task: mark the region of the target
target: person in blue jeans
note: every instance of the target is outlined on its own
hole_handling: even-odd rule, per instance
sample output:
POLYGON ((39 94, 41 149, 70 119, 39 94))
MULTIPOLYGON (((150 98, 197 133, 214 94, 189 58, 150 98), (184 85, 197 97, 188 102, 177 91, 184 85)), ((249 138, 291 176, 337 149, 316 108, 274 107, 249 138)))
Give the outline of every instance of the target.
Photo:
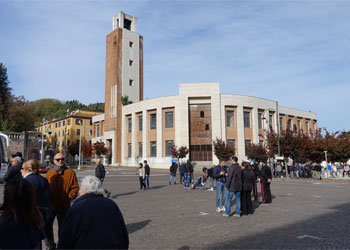
POLYGON ((226 196, 226 190, 225 188, 227 168, 225 165, 225 161, 224 160, 220 160, 220 164, 215 167, 214 170, 213 175, 216 180, 216 208, 217 206, 216 212, 220 213, 225 211, 225 206, 224 208, 226 196), (221 203, 220 201, 221 198, 221 203))
POLYGON ((146 186, 147 189, 149 189, 149 185, 150 187, 149 182, 150 172, 150 168, 147 162, 147 160, 144 160, 144 166, 145 174, 145 178, 144 182, 146 186))
POLYGON ((231 164, 232 164, 227 173, 226 183, 226 187, 228 191, 228 195, 227 199, 226 210, 224 214, 222 215, 227 217, 230 216, 231 210, 231 204, 233 196, 235 196, 236 206, 236 211, 234 215, 234 216, 240 218, 241 202, 242 178, 242 172, 241 167, 238 163, 238 158, 234 155, 231 160, 231 164))

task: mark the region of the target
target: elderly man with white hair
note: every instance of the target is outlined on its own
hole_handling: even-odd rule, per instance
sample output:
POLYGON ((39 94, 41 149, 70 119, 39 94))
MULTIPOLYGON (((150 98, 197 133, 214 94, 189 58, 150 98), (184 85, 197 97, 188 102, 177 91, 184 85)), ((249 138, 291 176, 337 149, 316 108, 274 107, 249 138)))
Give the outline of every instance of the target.
POLYGON ((20 173, 22 166, 23 162, 21 157, 15 154, 13 156, 10 161, 11 164, 10 164, 6 173, 4 177, 4 181, 7 182, 8 182, 12 179, 18 176, 21 176, 21 171, 20 173))
POLYGON ((92 176, 87 176, 82 179, 79 194, 80 192, 80 196, 75 202, 69 210, 63 223, 59 238, 58 249, 128 249, 129 243, 128 234, 124 220, 120 210, 114 201, 103 196, 104 189, 102 188, 100 180, 96 177, 92 176))

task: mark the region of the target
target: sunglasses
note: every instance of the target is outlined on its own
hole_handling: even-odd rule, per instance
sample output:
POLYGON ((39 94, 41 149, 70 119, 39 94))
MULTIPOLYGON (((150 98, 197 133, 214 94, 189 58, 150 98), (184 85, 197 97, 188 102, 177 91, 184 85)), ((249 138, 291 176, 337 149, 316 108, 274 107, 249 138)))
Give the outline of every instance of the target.
POLYGON ((60 161, 64 161, 64 158, 57 158, 59 159, 55 159, 53 160, 60 161))

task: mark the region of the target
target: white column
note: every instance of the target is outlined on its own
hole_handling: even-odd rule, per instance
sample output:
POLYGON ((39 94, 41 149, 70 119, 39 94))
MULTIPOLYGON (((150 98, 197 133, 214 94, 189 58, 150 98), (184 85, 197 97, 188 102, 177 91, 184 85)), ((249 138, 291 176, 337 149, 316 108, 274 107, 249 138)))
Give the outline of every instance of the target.
POLYGON ((134 160, 136 156, 136 154, 137 139, 136 136, 137 132, 135 131, 137 131, 136 122, 136 114, 137 113, 133 112, 131 117, 132 121, 132 132, 131 130, 132 134, 131 137, 132 149, 131 156, 134 160))
POLYGON ((245 157, 245 138, 244 131, 243 106, 238 106, 237 109, 237 139, 238 155, 239 161, 242 161, 245 157))
POLYGON ((163 130, 162 121, 163 117, 162 114, 162 110, 161 108, 157 108, 156 123, 157 121, 157 144, 156 142, 157 148, 157 157, 162 157, 163 141, 163 130))
POLYGON ((148 143, 148 131, 147 133, 148 127, 147 128, 148 121, 147 110, 143 110, 142 115, 143 119, 142 130, 142 140, 143 144, 142 155, 144 161, 147 157, 147 150, 149 146, 148 143))
MULTIPOLYGON (((127 132, 126 118, 124 112, 122 112, 122 120, 121 125, 122 123, 121 133, 121 137, 122 137, 121 141, 121 145, 119 145, 121 148, 121 161, 122 165, 124 162, 124 165, 126 160, 125 157, 125 152, 126 145, 126 130, 127 132)), ((115 143, 114 141, 113 143, 115 143)))
POLYGON ((253 108, 252 111, 252 118, 253 134, 253 141, 251 141, 255 144, 259 143, 259 136, 258 119, 258 112, 257 108, 253 108))

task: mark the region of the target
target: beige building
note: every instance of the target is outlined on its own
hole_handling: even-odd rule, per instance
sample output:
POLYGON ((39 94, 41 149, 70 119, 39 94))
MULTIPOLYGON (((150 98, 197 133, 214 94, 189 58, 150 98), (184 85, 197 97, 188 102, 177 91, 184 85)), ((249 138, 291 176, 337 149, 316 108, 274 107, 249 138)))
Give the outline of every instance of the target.
POLYGON ((221 94, 219 83, 184 83, 179 85, 179 95, 143 100, 142 53, 142 37, 136 33, 136 19, 121 12, 114 19, 114 29, 107 37, 107 41, 105 97, 105 114, 93 117, 95 141, 104 141, 110 150, 110 160, 112 165, 121 165, 136 166, 139 161, 146 159, 154 167, 165 168, 169 167, 171 154, 170 150, 173 144, 180 146, 187 146, 190 152, 188 156, 190 160, 217 164, 217 160, 213 152, 212 143, 216 138, 220 138, 233 145, 240 160, 245 159, 245 145, 252 143, 263 143, 263 134, 271 125, 275 131, 295 126, 300 130, 312 133, 317 129, 317 117, 315 113, 279 106, 276 101, 241 95, 221 94), (121 102, 121 95, 127 95, 132 103, 124 106, 121 102))

